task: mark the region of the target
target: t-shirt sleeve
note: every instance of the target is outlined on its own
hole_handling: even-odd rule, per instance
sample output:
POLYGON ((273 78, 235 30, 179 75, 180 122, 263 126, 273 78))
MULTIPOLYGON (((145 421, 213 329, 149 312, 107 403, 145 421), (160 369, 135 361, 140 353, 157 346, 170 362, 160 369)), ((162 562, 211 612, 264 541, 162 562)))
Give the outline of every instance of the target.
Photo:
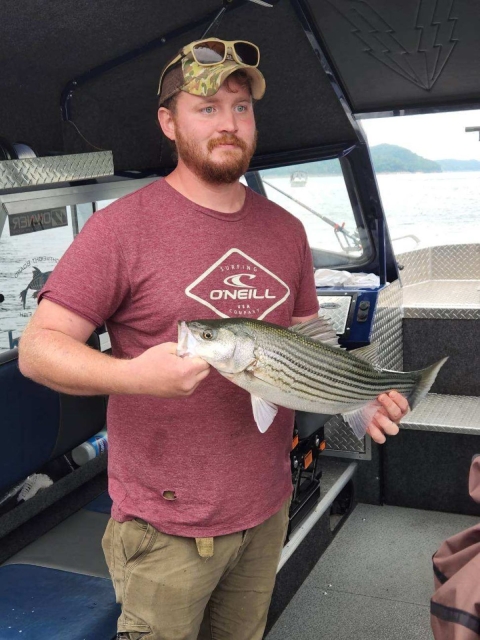
POLYGON ((297 298, 296 297, 293 315, 295 317, 305 317, 317 313, 319 309, 319 305, 317 296, 314 275, 314 268, 312 254, 305 233, 304 236, 304 252, 303 267, 301 272, 297 298))
POLYGON ((38 296, 39 301, 44 298, 63 306, 96 325, 100 326, 115 313, 126 297, 131 294, 127 269, 120 245, 111 221, 113 216, 103 211, 93 214, 58 263, 38 296))

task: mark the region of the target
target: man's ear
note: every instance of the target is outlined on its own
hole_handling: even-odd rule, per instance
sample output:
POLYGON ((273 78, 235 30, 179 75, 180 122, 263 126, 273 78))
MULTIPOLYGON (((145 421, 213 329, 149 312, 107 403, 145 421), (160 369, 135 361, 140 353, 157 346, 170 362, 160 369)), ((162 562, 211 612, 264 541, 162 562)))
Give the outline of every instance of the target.
POLYGON ((170 110, 164 107, 160 107, 158 110, 158 120, 161 128, 163 132, 166 137, 173 141, 175 140, 175 125, 172 113, 170 110))

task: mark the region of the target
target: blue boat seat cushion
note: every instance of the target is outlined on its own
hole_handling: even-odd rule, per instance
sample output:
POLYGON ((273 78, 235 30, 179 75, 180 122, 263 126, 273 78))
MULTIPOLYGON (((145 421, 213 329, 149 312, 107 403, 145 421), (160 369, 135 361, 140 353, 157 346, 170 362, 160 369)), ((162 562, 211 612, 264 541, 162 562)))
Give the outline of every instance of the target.
POLYGON ((43 567, 21 564, 0 566, 0 636, 2 640, 18 639, 27 640, 109 640, 115 637, 120 608, 116 603, 113 587, 109 579, 84 575, 43 567))

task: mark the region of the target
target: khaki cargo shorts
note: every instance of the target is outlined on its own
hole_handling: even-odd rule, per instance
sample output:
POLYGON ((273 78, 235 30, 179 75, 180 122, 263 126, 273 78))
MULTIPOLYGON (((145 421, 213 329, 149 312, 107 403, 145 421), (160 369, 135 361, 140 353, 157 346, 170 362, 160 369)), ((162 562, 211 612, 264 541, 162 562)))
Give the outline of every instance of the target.
POLYGON ((248 530, 213 538, 188 538, 168 535, 157 530, 145 521, 137 519, 123 523, 110 519, 102 543, 118 602, 122 605, 122 613, 118 621, 118 639, 131 640, 260 640, 263 635, 278 565, 288 526, 289 498, 278 512, 263 523, 248 530))

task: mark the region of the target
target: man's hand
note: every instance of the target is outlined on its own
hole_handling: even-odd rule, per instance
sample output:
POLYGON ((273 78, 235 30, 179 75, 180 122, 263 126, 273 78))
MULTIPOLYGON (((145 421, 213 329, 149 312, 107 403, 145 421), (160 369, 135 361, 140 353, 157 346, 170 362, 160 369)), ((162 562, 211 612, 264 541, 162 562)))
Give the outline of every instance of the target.
POLYGON ((377 399, 382 406, 374 416, 367 429, 367 433, 371 436, 373 440, 380 444, 385 443, 386 439, 385 434, 393 436, 399 433, 398 421, 409 412, 409 406, 406 398, 396 391, 391 391, 387 394, 381 394, 377 399))
POLYGON ((168 342, 152 347, 137 357, 128 362, 129 375, 135 388, 135 393, 151 395, 164 398, 183 397, 191 395, 203 379, 209 374, 210 366, 207 362, 198 357, 189 357, 181 358, 176 355, 177 343, 168 342))

